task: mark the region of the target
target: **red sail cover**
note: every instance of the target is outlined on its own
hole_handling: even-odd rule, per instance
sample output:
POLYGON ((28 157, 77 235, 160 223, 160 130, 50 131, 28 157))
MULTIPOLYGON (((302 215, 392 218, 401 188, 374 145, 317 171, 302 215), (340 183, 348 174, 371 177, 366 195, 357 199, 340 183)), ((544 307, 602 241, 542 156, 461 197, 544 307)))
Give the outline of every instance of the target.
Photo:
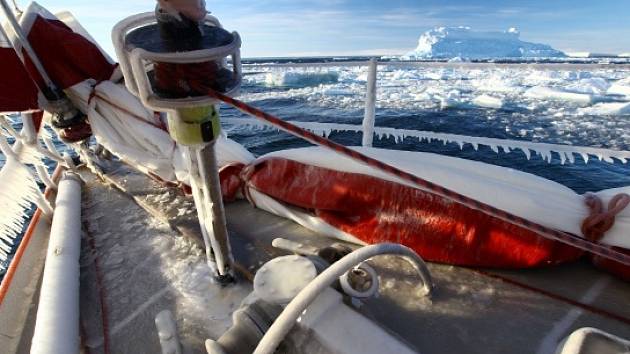
MULTIPOLYGON (((510 268, 523 268, 557 264, 575 260, 584 253, 570 246, 544 238, 532 232, 445 199, 405 185, 361 174, 337 171, 280 158, 269 158, 247 167, 241 175, 247 186, 288 204, 308 210, 335 227, 368 243, 394 242, 403 244, 413 249, 427 260, 457 265, 510 268)), ((222 175, 224 182, 224 193, 234 192, 231 177, 235 171, 226 170, 226 174, 222 175)))
MULTIPOLYGON (((60 89, 65 89, 87 79, 104 80, 109 79, 116 66, 108 61, 97 46, 73 30, 47 11, 36 4, 32 4, 22 16, 20 21, 30 43, 51 79, 60 89)), ((0 38, 0 74, 2 78, 0 85, 0 111, 22 111, 38 108, 37 91, 30 76, 37 78, 38 84, 42 84, 41 78, 28 57, 27 58, 29 76, 15 53, 6 39, 0 38)))
POLYGON ((0 84, 0 112, 10 112, 25 111, 37 108, 37 90, 34 84, 30 79, 25 69, 10 44, 0 34, 0 73, 1 77, 0 84))

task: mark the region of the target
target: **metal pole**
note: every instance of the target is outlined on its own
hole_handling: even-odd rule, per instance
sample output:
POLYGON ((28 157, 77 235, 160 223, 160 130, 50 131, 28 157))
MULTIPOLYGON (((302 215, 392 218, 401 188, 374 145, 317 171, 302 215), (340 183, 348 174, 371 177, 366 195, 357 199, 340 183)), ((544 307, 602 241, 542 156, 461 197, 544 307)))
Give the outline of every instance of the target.
MULTIPOLYGON (((214 256, 218 270, 219 280, 224 280, 228 282, 232 280, 232 266, 233 260, 231 254, 231 249, 229 241, 225 213, 223 202, 217 161, 214 142, 213 142, 197 150, 197 157, 199 169, 203 182, 204 193, 207 203, 211 204, 212 228, 212 235, 210 239, 214 256)), ((206 214, 206 223, 209 222, 206 214)))
POLYGON ((376 59, 371 59, 369 63, 367 83, 366 104, 363 125, 363 135, 362 146, 371 147, 373 143, 375 120, 376 90, 377 68, 378 63, 376 59))
POLYGON ((212 225, 207 223, 208 215, 202 186, 204 181, 200 175, 196 149, 188 148, 187 150, 190 166, 189 164, 190 184, 196 209, 197 209, 197 215, 205 247, 207 262, 208 265, 214 274, 219 274, 212 248, 211 237, 212 230, 208 230, 212 225))

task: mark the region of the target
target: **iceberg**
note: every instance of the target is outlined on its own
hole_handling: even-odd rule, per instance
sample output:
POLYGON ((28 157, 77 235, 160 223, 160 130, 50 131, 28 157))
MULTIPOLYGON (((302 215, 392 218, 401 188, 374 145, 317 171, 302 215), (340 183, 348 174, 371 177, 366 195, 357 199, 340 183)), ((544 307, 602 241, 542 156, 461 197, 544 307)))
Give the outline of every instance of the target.
POLYGON ((403 56, 402 59, 450 59, 454 58, 479 59, 502 58, 521 58, 566 57, 565 53, 555 49, 548 45, 526 42, 519 39, 520 33, 517 29, 513 28, 503 32, 496 31, 490 32, 473 31, 470 27, 437 27, 422 34, 417 48, 413 51, 403 56))

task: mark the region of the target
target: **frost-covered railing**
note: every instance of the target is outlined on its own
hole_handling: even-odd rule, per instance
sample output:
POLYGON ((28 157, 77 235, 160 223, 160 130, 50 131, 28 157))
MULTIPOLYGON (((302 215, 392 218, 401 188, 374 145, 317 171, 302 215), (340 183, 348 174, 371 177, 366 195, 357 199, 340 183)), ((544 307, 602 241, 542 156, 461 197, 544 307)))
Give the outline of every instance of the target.
MULTIPOLYGON (((571 63, 504 63, 482 62, 447 62, 425 61, 378 61, 377 66, 402 67, 450 68, 476 69, 493 68, 513 68, 517 67, 528 68, 534 68, 537 70, 554 70, 613 69, 611 68, 626 70, 630 69, 630 64, 613 64, 591 63, 581 63, 577 64, 571 63)), ((316 68, 339 67, 345 68, 352 67, 361 67, 368 66, 370 62, 362 61, 342 61, 334 62, 316 63, 272 63, 242 64, 243 68, 249 69, 284 68, 316 68)))
POLYGON ((56 150, 50 136, 47 131, 43 129, 41 135, 36 131, 32 115, 25 112, 22 116, 23 127, 21 132, 17 132, 7 117, 0 115, 0 149, 6 161, 0 170, 0 211, 0 266, 7 261, 12 250, 16 239, 22 232, 24 223, 28 217, 27 212, 34 203, 45 216, 52 217, 53 209, 38 186, 38 180, 50 188, 57 189, 44 164, 45 158, 67 165, 67 160, 56 150), (7 138, 12 139, 12 145, 7 138))
MULTIPOLYGON (((608 149, 532 142, 526 141, 480 137, 384 127, 375 126, 376 119, 375 110, 377 99, 377 72, 378 66, 464 68, 511 67, 519 65, 545 70, 565 70, 591 68, 601 68, 630 69, 630 65, 616 64, 612 65, 606 64, 509 64, 452 62, 379 62, 372 60, 368 62, 291 63, 279 64, 254 64, 244 65, 250 70, 258 68, 312 68, 335 67, 360 67, 367 66, 368 70, 364 119, 362 125, 330 123, 291 121, 295 125, 326 137, 332 132, 350 132, 361 133, 363 137, 362 142, 363 146, 372 146, 374 136, 381 138, 394 138, 398 144, 406 138, 414 138, 422 142, 431 142, 438 141, 445 144, 452 143, 459 145, 462 150, 466 145, 470 145, 476 150, 481 146, 488 147, 497 153, 519 150, 530 160, 533 153, 542 157, 544 161, 551 162, 555 154, 562 164, 575 162, 576 157, 580 156, 586 164, 593 157, 602 161, 612 163, 617 160, 625 164, 630 158, 630 151, 618 151, 608 149)), ((249 126, 256 129, 267 129, 271 128, 258 120, 242 118, 227 118, 222 121, 229 124, 249 126)))
MULTIPOLYGON (((453 143, 459 145, 463 149, 466 145, 470 145, 476 150, 481 146, 486 146, 498 153, 502 151, 507 152, 519 150, 530 160, 533 153, 542 157, 546 161, 550 163, 555 153, 562 163, 575 162, 576 156, 581 156, 585 163, 593 157, 601 161, 612 163, 617 160, 625 164, 630 158, 630 151, 620 151, 598 148, 561 145, 515 140, 468 136, 460 135, 384 127, 374 127, 373 134, 379 138, 394 138, 399 144, 406 138, 414 138, 422 142, 432 142, 453 143)), ((360 125, 329 123, 309 122, 289 121, 293 124, 317 134, 326 137, 333 132, 347 132, 364 133, 364 127, 360 125)), ((245 118, 225 118, 224 123, 251 127, 255 129, 276 129, 258 120, 245 118)))

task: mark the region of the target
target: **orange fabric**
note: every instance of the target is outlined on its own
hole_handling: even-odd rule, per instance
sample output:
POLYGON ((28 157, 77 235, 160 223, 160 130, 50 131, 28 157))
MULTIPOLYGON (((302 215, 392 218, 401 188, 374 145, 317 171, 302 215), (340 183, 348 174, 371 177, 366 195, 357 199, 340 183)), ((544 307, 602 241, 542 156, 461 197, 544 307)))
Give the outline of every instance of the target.
POLYGON ((505 222, 480 212, 411 187, 365 175, 348 173, 312 166, 289 160, 272 158, 246 168, 242 174, 248 186, 286 203, 309 210, 330 224, 368 243, 395 242, 409 246, 429 261, 468 266, 520 268, 557 264, 577 259, 584 253, 580 250, 542 237, 532 232, 505 222))

